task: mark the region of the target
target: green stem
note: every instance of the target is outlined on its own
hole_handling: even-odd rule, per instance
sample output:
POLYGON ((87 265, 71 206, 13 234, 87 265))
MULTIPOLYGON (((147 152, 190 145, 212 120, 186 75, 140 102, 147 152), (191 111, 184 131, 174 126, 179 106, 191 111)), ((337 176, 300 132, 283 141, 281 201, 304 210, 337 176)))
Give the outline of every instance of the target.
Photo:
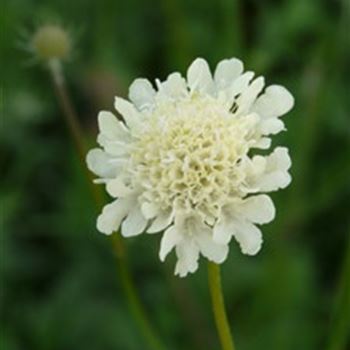
POLYGON ((337 295, 336 296, 334 314, 332 320, 329 340, 327 350, 345 350, 347 347, 347 342, 350 342, 349 328, 350 320, 350 241, 349 239, 347 250, 345 254, 344 261, 341 273, 337 295))
POLYGON ((235 348, 228 321, 225 308, 224 300, 221 283, 220 266, 212 262, 208 262, 208 278, 211 297, 213 310, 214 315, 217 329, 219 336, 221 344, 223 350, 235 350, 235 348))
MULTIPOLYGON (((65 81, 60 62, 56 60, 49 61, 49 69, 58 101, 62 109, 66 124, 75 145, 80 161, 82 167, 90 185, 90 189, 94 198, 96 206, 99 211, 103 204, 103 198, 102 194, 92 182, 92 177, 86 168, 85 159, 87 149, 85 144, 84 137, 76 113, 74 109, 65 85, 65 81)), ((117 262, 119 275, 123 290, 126 296, 130 310, 148 344, 150 349, 157 350, 164 350, 165 348, 158 338, 147 316, 144 308, 137 293, 130 271, 127 259, 126 248, 119 233, 115 233, 112 237, 113 246, 117 256, 117 262)))
POLYGON ((78 118, 72 104, 67 91, 60 61, 56 60, 51 60, 49 63, 49 70, 52 79, 53 85, 57 99, 63 112, 63 116, 68 130, 72 138, 73 142, 78 154, 81 167, 88 182, 89 187, 95 201, 98 211, 103 205, 103 197, 97 186, 94 186, 92 174, 87 169, 85 160, 87 149, 84 138, 83 133, 79 124, 78 118))
POLYGON ((137 294, 135 286, 132 279, 128 263, 127 262, 127 258, 125 255, 125 249, 123 245, 123 242, 119 234, 114 234, 112 237, 118 261, 118 270, 120 279, 123 286, 124 292, 128 301, 128 304, 131 312, 137 321, 140 328, 151 349, 158 350, 164 350, 165 348, 161 342, 156 335, 156 334, 146 315, 145 311, 137 294))

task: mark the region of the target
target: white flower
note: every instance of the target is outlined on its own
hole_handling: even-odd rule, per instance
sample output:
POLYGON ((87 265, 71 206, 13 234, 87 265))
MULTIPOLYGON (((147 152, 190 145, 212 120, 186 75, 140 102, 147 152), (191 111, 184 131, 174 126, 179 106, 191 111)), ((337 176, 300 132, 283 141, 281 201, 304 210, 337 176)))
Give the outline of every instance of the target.
POLYGON ((256 224, 266 224, 275 218, 275 208, 270 198, 264 193, 284 188, 292 181, 288 171, 292 163, 286 148, 278 147, 268 156, 258 155, 259 149, 268 149, 271 143, 269 136, 285 129, 280 117, 293 107, 294 98, 283 86, 274 85, 264 89, 264 80, 261 76, 253 80, 253 72, 243 73, 243 63, 236 58, 220 61, 213 76, 206 61, 198 57, 190 66, 185 80, 179 73, 173 73, 163 82, 156 80, 156 90, 148 80, 136 79, 130 87, 129 97, 132 102, 116 97, 115 107, 125 121, 119 121, 111 112, 101 111, 98 117, 100 133, 98 137, 100 148, 91 150, 87 157, 88 167, 100 177, 97 181, 105 184, 108 192, 115 200, 104 208, 97 221, 98 230, 108 235, 121 228, 121 234, 126 237, 138 235, 144 232, 162 234, 159 257, 163 261, 174 247, 178 259, 175 273, 181 276, 196 271, 200 254, 217 263, 221 263, 227 258, 229 241, 234 237, 244 254, 254 255, 261 249, 262 235, 256 224))

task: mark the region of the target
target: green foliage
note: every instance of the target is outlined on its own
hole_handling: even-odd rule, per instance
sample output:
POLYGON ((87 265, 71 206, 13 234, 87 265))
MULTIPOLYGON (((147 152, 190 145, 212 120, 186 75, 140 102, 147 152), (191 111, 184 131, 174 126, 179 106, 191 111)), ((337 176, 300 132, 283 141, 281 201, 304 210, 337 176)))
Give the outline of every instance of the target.
MULTIPOLYGON (((288 129, 275 143, 290 146, 293 163, 292 173, 294 181, 288 190, 273 195, 278 210, 276 222, 264 227, 264 250, 255 258, 242 256, 233 243, 229 259, 223 267, 223 278, 228 310, 238 349, 314 350, 325 348, 328 340, 341 266, 349 237, 350 185, 349 69, 350 47, 348 37, 349 7, 347 2, 322 0, 246 1, 145 0, 115 1, 10 0, 3 4, 0 19, 4 35, 0 37, 2 79, 1 96, 1 192, 0 343, 3 350, 73 350, 144 349, 146 345, 130 315, 119 281, 110 240, 95 231, 95 209, 57 103, 45 68, 34 64, 32 55, 24 49, 28 35, 37 23, 54 20, 62 23, 71 31, 74 45, 73 53, 65 68, 69 86, 88 139, 93 139, 96 133, 96 115, 100 109, 112 109, 113 95, 125 95, 129 84, 137 76, 164 78, 168 72, 185 69, 193 58, 204 55, 212 65, 224 57, 237 56, 243 60, 248 68, 266 76, 267 82, 285 84, 296 97, 296 107, 285 119, 288 129)), ((204 263, 195 276, 180 280, 172 276, 173 260, 161 266, 157 256, 158 238, 152 235, 126 241, 136 285, 154 324, 169 349, 218 349, 210 307, 204 263)))

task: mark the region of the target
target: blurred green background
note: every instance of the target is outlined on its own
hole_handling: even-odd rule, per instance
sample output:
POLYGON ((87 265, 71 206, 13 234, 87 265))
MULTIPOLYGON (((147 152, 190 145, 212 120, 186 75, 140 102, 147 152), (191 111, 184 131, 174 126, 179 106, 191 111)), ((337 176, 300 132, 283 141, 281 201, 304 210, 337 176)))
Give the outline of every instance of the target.
MULTIPOLYGON (((1 159, 1 287, 0 291, 1 321, 0 341, 2 350, 120 350, 148 349, 129 311, 118 278, 115 256, 110 240, 96 231, 94 204, 54 94, 47 70, 33 61, 33 57, 25 50, 26 40, 40 23, 57 21, 69 29, 74 41, 74 51, 64 67, 69 88, 90 146, 94 144, 97 112, 102 109, 112 110, 114 95, 126 96, 128 86, 135 77, 162 78, 174 70, 183 71, 196 56, 206 57, 213 69, 220 59, 235 56, 243 60, 247 68, 265 76, 268 84, 275 83, 286 85, 296 98, 295 109, 284 118, 289 131, 276 137, 273 143, 291 147, 293 182, 288 189, 272 195, 277 207, 277 220, 263 227, 265 248, 254 258, 243 256, 232 242, 229 258, 223 266, 223 279, 228 311, 238 350, 314 350, 325 349, 338 328, 339 319, 344 322, 349 314, 350 304, 341 302, 340 281, 349 239, 350 191, 350 137, 349 94, 350 88, 349 1, 305 0, 240 0, 134 0, 124 1, 8 0, 1 5, 1 159)), ((158 258, 159 237, 145 235, 126 241, 136 285, 152 321, 168 350, 220 349, 211 313, 204 259, 198 273, 185 279, 172 278, 173 257, 162 265, 158 258)), ((343 270, 343 277, 349 277, 349 270, 343 270)), ((344 344, 331 350, 346 349, 344 344)))

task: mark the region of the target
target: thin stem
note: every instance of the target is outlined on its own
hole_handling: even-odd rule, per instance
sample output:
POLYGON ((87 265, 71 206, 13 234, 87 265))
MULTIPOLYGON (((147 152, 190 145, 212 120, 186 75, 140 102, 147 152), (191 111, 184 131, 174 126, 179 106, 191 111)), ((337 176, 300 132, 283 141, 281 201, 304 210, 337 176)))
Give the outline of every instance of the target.
POLYGON ((350 320, 350 240, 349 240, 340 277, 338 290, 336 296, 334 314, 332 318, 330 334, 328 345, 328 350, 345 350, 347 347, 347 342, 350 342, 349 328, 350 320))
POLYGON ((149 321, 136 291, 131 275, 127 258, 125 255, 125 251, 122 240, 119 234, 116 234, 112 236, 117 258, 119 262, 118 266, 118 270, 120 279, 123 286, 124 292, 127 298, 129 306, 131 312, 134 316, 137 321, 140 328, 151 349, 158 350, 164 350, 165 348, 156 335, 152 326, 149 321))
POLYGON ((208 262, 208 278, 213 310, 214 315, 217 329, 219 336, 221 344, 223 350, 235 350, 235 348, 228 321, 225 308, 224 300, 221 283, 220 266, 212 262, 208 262))
MULTIPOLYGON (((85 158, 87 150, 84 139, 83 133, 65 85, 64 76, 62 72, 62 68, 59 61, 53 60, 49 62, 49 69, 58 101, 62 109, 66 124, 69 131, 74 142, 80 161, 82 167, 89 183, 91 192, 95 201, 96 206, 99 211, 103 205, 103 198, 102 194, 92 182, 92 177, 88 171, 85 164, 85 158)), ((113 246, 117 257, 117 264, 119 275, 123 290, 126 296, 130 310, 138 325, 143 335, 147 341, 150 349, 157 350, 164 350, 165 348, 158 338, 147 316, 144 308, 137 293, 130 271, 127 258, 127 252, 122 239, 119 233, 115 233, 112 237, 113 246)))
POLYGON ((103 197, 101 191, 98 190, 97 186, 93 186, 93 179, 92 175, 87 169, 85 160, 87 149, 84 138, 83 133, 79 124, 78 118, 72 104, 67 91, 60 61, 56 60, 51 60, 49 63, 49 72, 50 72, 56 96, 61 108, 62 109, 67 128, 71 136, 78 154, 81 167, 88 182, 88 184, 98 210, 103 206, 103 197))
POLYGON ((56 60, 50 60, 49 63, 49 68, 53 82, 56 94, 62 109, 64 113, 63 114, 69 130, 78 152, 81 161, 84 163, 86 147, 82 131, 80 127, 76 113, 69 98, 68 93, 66 89, 62 68, 60 61, 56 60))

